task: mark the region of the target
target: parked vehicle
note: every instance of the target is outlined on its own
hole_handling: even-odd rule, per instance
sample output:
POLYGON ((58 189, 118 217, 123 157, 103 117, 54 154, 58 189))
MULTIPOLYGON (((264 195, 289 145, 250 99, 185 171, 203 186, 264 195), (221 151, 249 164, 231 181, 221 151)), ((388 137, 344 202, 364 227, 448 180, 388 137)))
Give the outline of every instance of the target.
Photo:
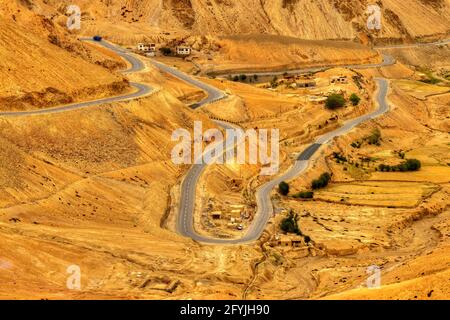
POLYGON ((93 40, 96 41, 101 42, 102 41, 102 37, 97 35, 93 37, 93 40))

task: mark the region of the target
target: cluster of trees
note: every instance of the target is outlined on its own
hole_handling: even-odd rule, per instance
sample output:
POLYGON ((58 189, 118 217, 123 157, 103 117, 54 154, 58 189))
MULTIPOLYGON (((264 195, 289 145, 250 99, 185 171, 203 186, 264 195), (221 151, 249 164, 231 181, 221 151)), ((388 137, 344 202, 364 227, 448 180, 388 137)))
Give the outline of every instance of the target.
POLYGON ((377 128, 375 129, 374 129, 370 135, 365 138, 369 145, 375 145, 379 146, 380 145, 381 137, 381 133, 379 129, 377 128))
POLYGON ((236 75, 230 79, 231 80, 235 82, 239 82, 237 81, 244 82, 248 81, 250 82, 257 81, 258 79, 258 75, 248 76, 246 74, 242 74, 240 75, 236 75))
POLYGON ((291 210, 286 218, 284 218, 281 222, 280 226, 281 230, 282 230, 287 233, 293 233, 298 235, 302 235, 298 225, 298 214, 293 212, 292 210, 291 210))
POLYGON ((382 164, 380 164, 378 170, 384 172, 404 172, 415 171, 419 171, 421 167, 421 163, 419 160, 415 159, 409 159, 405 161, 398 165, 393 166, 382 164))
POLYGON ((162 47, 159 49, 161 53, 165 56, 168 56, 172 54, 172 49, 168 47, 162 47))
POLYGON ((314 192, 310 191, 303 191, 298 193, 293 196, 294 198, 307 199, 313 199, 314 197, 314 192))
POLYGON ((348 162, 348 159, 343 155, 339 152, 335 152, 334 151, 333 156, 337 163, 345 162, 343 163, 348 162))
MULTIPOLYGON (((281 195, 286 196, 288 195, 290 191, 290 187, 289 184, 283 181, 283 182, 280 183, 278 187, 278 191, 281 195)), ((293 195, 294 198, 307 199, 312 199, 314 196, 314 192, 310 191, 303 191, 293 195)))
POLYGON ((312 189, 317 190, 315 189, 320 189, 326 187, 329 183, 331 179, 331 175, 327 172, 325 173, 324 173, 317 179, 312 181, 312 189))
POLYGON ((381 132, 378 128, 375 128, 371 133, 371 134, 365 137, 361 140, 356 141, 352 142, 351 146, 358 149, 362 146, 364 142, 366 142, 370 145, 373 145, 380 146, 381 144, 382 137, 381 132))
MULTIPOLYGON (((346 105, 346 101, 345 97, 341 94, 332 94, 327 97, 325 104, 325 105, 328 109, 333 110, 343 107, 346 105)), ((357 106, 360 103, 361 99, 359 96, 354 93, 349 97, 349 99, 353 106, 357 106)))

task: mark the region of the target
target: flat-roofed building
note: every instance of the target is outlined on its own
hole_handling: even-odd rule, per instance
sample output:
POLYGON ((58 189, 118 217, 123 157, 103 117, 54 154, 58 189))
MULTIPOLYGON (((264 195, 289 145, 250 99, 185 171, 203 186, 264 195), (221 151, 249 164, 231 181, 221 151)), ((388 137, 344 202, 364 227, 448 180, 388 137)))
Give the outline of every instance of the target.
POLYGON ((178 46, 176 49, 177 55, 182 56, 189 56, 191 54, 192 50, 190 47, 186 46, 178 46))

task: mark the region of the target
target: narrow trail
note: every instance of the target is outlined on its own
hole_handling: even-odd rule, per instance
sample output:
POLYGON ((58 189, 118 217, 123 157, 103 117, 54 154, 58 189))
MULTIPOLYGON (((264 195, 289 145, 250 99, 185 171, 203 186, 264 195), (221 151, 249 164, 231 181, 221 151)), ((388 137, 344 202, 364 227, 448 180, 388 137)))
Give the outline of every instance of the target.
MULTIPOLYGON (((270 240, 270 234, 267 232, 265 235, 265 239, 260 242, 262 243, 259 244, 261 251, 263 255, 252 267, 253 276, 252 277, 249 282, 246 286, 243 291, 242 298, 242 300, 247 300, 248 295, 250 292, 259 275, 258 270, 260 265, 262 265, 268 258, 268 254, 266 246, 265 248, 266 243, 270 240)), ((262 239, 264 236, 263 234, 262 239)))

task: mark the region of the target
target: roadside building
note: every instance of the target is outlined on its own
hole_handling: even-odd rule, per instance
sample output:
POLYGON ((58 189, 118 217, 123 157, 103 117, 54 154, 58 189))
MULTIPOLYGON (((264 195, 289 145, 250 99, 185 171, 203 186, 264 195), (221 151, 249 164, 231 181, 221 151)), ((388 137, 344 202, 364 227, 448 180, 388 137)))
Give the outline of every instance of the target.
POLYGON ((191 54, 192 50, 190 47, 186 46, 178 46, 176 49, 177 55, 180 56, 189 56, 191 54))
POLYGON ((137 47, 138 51, 140 51, 144 53, 148 56, 155 56, 156 54, 156 44, 154 43, 148 43, 150 44, 143 43, 139 43, 137 47))

